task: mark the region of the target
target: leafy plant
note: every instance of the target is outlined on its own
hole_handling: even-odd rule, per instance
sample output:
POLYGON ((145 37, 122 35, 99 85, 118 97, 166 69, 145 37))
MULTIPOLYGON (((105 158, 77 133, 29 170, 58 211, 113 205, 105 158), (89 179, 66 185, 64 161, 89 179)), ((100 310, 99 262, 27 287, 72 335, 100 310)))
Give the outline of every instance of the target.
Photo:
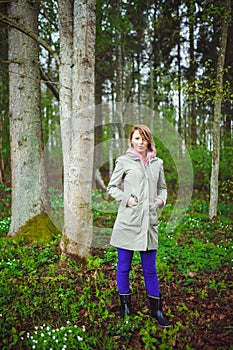
POLYGON ((116 248, 106 246, 93 250, 94 254, 85 263, 72 260, 60 261, 57 251, 60 237, 54 237, 50 242, 30 242, 19 234, 13 238, 5 237, 0 238, 0 339, 1 349, 70 349, 74 348, 87 349, 142 349, 194 349, 198 338, 201 347, 205 343, 208 332, 215 332, 222 319, 225 326, 220 330, 226 339, 230 339, 230 322, 227 317, 232 283, 230 278, 232 257, 232 224, 227 213, 221 220, 210 221, 206 204, 199 200, 192 202, 186 214, 174 232, 168 234, 166 230, 166 221, 172 208, 172 204, 162 213, 159 226, 159 248, 157 254, 157 267, 161 288, 164 298, 164 309, 168 318, 173 321, 172 329, 162 330, 156 321, 149 318, 149 306, 145 293, 139 252, 135 252, 132 264, 132 301, 133 315, 123 321, 119 316, 119 303, 115 281, 115 274, 117 259, 116 248), (215 305, 220 296, 225 305, 221 312, 221 320, 215 305), (204 332, 199 332, 200 324, 204 332))

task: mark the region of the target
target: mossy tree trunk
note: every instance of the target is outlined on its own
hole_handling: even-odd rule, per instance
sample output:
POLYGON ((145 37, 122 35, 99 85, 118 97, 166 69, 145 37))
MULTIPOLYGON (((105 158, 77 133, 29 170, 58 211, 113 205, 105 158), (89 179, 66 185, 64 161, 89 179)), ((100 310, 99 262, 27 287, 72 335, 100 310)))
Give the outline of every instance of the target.
POLYGON ((95 21, 95 0, 89 0, 85 1, 77 0, 71 1, 59 0, 60 34, 60 43, 61 41, 60 54, 61 61, 60 72, 61 97, 60 104, 61 132, 63 149, 64 175, 64 226, 62 238, 60 245, 62 255, 83 258, 89 255, 92 239, 92 214, 91 201, 93 166, 94 142, 94 119, 95 115, 94 106, 94 93, 95 21))
MULTIPOLYGON (((10 84, 9 97, 11 151, 12 191, 12 217, 9 235, 14 235, 27 220, 41 213, 45 210, 45 181, 43 161, 40 112, 40 81, 39 58, 39 44, 34 40, 25 34, 12 27, 9 27, 9 80, 10 84)), ((9 18, 13 20, 36 33, 38 32, 38 23, 39 3, 25 0, 9 1, 8 12, 9 18)))

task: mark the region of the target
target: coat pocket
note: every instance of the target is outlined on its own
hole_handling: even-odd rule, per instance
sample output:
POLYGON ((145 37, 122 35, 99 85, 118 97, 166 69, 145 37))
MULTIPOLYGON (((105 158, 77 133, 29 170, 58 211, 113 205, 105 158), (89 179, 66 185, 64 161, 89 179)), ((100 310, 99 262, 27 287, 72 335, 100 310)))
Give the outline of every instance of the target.
POLYGON ((158 220, 157 207, 154 203, 150 203, 150 225, 153 225, 151 226, 157 225, 158 220))
POLYGON ((140 205, 136 205, 134 206, 130 206, 126 207, 120 211, 119 210, 118 217, 118 223, 122 226, 135 227, 141 226, 142 222, 142 218, 143 210, 141 206, 140 205))

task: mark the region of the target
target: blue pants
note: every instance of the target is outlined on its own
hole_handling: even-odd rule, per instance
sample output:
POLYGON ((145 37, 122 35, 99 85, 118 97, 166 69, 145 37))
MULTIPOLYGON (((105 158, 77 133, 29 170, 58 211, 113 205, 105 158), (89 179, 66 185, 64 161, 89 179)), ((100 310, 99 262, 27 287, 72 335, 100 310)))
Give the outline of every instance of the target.
MULTIPOLYGON (((156 250, 151 250, 149 251, 140 251, 140 254, 145 284, 146 290, 148 295, 153 296, 159 296, 160 294, 159 287, 158 278, 156 270, 156 250)), ((131 269, 131 265, 134 251, 126 250, 118 247, 118 261, 116 277, 117 283, 118 292, 121 294, 126 294, 130 292, 129 274, 131 269)))

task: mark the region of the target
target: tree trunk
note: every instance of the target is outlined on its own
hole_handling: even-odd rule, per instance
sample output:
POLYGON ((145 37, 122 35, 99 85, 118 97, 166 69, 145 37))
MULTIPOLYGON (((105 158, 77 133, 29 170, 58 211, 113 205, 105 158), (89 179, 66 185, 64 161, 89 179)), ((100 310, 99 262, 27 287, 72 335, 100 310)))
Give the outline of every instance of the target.
POLYGON ((227 41, 228 21, 228 17, 230 12, 230 0, 226 0, 226 15, 223 19, 222 29, 220 41, 220 47, 217 66, 216 91, 214 107, 214 116, 213 139, 212 164, 211 178, 210 185, 210 195, 209 216, 211 219, 217 215, 218 193, 218 185, 219 169, 220 147, 220 131, 221 113, 222 93, 223 81, 224 69, 225 57, 227 41))
MULTIPOLYGON (((27 220, 41 213, 45 210, 45 194, 46 192, 44 171, 42 157, 42 138, 40 114, 40 80, 39 57, 39 46, 37 42, 16 29, 9 27, 9 79, 10 83, 9 100, 10 122, 11 150, 12 188, 12 216, 9 234, 14 235, 27 220)), ((14 20, 37 33, 38 27, 38 3, 25 0, 19 0, 9 2, 9 17, 14 20)))
MULTIPOLYGON (((9 134, 9 124, 8 101, 9 90, 8 71, 8 67, 7 63, 8 59, 8 53, 7 30, 7 25, 0 22, 0 60, 1 64, 0 85, 0 184, 5 184, 9 186, 10 184, 9 176, 8 176, 10 168, 10 157, 9 134)), ((0 8, 2 12, 7 13, 7 4, 2 2, 0 8)))
POLYGON ((150 72, 150 104, 149 108, 153 110, 154 108, 154 78, 153 61, 153 50, 152 41, 150 41, 150 72))
POLYGON ((189 43, 190 65, 190 70, 189 85, 190 83, 192 94, 191 92, 190 111, 190 139, 191 145, 195 146, 197 141, 196 120, 196 100, 195 92, 196 88, 195 79, 195 73, 196 69, 195 69, 194 38, 194 25, 195 11, 195 7, 194 0, 191 0, 189 4, 189 43))
POLYGON ((182 110, 181 95, 182 91, 181 86, 181 77, 182 79, 181 70, 181 37, 180 30, 181 32, 180 23, 181 19, 180 18, 179 11, 180 5, 180 1, 178 1, 177 10, 176 9, 177 23, 177 71, 178 77, 177 75, 178 83, 178 132, 181 136, 182 134, 182 110))
POLYGON ((63 235, 66 230, 66 224, 69 220, 69 196, 70 192, 69 187, 69 175, 71 139, 71 128, 72 106, 72 64, 73 42, 73 0, 58 0, 59 18, 60 49, 60 58, 59 75, 60 89, 59 94, 60 102, 59 106, 62 147, 63 161, 63 177, 64 175, 63 183, 64 187, 63 191, 64 199, 64 222, 63 235))
MULTIPOLYGON (((94 60, 95 52, 94 48, 95 42, 95 0, 90 0, 84 1, 75 0, 73 10, 73 36, 72 59, 72 84, 71 88, 72 94, 72 99, 68 98, 68 103, 72 102, 72 110, 61 110, 61 119, 67 123, 67 127, 61 127, 62 137, 64 161, 64 228, 60 247, 64 256, 71 256, 83 258, 89 255, 92 239, 92 211, 91 204, 94 146, 94 120, 95 116, 94 105, 94 60)), ((60 1, 59 6, 67 6, 67 1, 60 1)), ((72 1, 68 3, 70 13, 72 1)), ((70 46, 67 50, 68 55, 70 55, 70 46)), ((67 53, 61 52, 61 56, 67 53)), ((67 67, 69 75, 70 70, 67 67)))
MULTIPOLYGON (((116 27, 115 30, 115 40, 116 62, 116 88, 115 86, 116 93, 115 102, 116 100, 115 111, 115 117, 114 121, 116 122, 118 126, 120 142, 119 145, 119 152, 122 153, 125 151, 125 136, 123 112, 123 67, 122 38, 122 34, 118 27, 116 27)), ((121 0, 116 0, 116 16, 120 18, 121 14, 121 0)))
POLYGON ((0 184, 3 184, 4 183, 4 179, 5 167, 3 155, 3 136, 2 138, 3 132, 3 121, 1 117, 0 122, 0 184))

